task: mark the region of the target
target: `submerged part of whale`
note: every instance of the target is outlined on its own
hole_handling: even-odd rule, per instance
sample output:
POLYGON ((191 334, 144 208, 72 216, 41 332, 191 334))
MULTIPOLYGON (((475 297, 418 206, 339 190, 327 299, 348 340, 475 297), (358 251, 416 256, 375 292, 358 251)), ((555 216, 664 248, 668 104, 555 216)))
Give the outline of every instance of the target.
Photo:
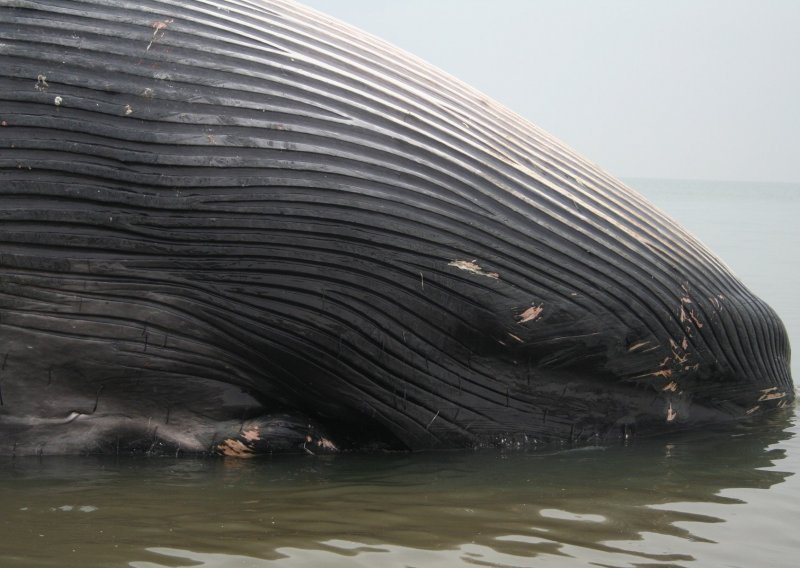
POLYGON ((288 1, 165 0, 6 2, 0 19, 0 454, 156 451, 219 452, 236 455, 282 450, 321 452, 352 448, 439 448, 597 442, 761 414, 793 400, 786 332, 774 312, 747 290, 711 252, 637 194, 536 127, 453 78, 377 39, 288 1))

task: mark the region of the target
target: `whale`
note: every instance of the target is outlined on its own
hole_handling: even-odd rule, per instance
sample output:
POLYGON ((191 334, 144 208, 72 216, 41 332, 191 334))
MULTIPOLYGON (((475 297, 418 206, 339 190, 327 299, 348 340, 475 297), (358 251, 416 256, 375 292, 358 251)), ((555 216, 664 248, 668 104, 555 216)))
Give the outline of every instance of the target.
POLYGON ((107 0, 4 1, 0 10, 0 455, 175 453, 247 457, 278 452, 318 453, 499 447, 528 449, 594 445, 760 417, 793 403, 788 336, 777 314, 753 293, 703 244, 636 192, 544 131, 471 87, 380 39, 289 0, 150 0, 137 4, 107 0))

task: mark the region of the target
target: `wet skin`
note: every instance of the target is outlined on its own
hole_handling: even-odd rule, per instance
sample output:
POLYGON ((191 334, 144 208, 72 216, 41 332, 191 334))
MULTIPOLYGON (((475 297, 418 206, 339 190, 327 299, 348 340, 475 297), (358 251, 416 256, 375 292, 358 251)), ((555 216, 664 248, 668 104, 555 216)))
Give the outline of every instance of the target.
POLYGON ((0 14, 3 55, 0 100, 0 454, 151 452, 211 452, 242 456, 275 451, 322 452, 352 449, 421 449, 486 446, 525 447, 612 442, 622 438, 755 417, 793 400, 786 333, 777 315, 745 288, 713 254, 643 198, 509 110, 408 55, 303 8, 278 2, 251 6, 154 3, 138 9, 56 0, 47 5, 4 9, 0 14))

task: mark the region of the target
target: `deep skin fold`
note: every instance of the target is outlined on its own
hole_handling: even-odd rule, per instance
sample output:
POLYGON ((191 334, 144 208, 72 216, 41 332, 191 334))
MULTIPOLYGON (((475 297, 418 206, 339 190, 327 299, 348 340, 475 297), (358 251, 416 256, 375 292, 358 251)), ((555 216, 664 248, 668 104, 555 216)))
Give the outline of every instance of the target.
POLYGON ((532 125, 474 90, 387 44, 293 3, 56 1, 45 4, 19 4, 0 11, 0 453, 216 452, 240 456, 276 451, 326 452, 344 449, 411 449, 592 443, 752 417, 788 404, 794 399, 786 332, 774 312, 749 292, 712 253, 636 193, 532 125))

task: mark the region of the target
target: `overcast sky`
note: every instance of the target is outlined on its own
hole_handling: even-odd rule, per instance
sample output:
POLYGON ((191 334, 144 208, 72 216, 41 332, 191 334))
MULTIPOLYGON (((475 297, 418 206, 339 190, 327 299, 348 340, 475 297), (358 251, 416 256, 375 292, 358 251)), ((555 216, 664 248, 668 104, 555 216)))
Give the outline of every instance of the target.
POLYGON ((305 4, 363 29, 412 52, 491 96, 546 130, 618 177, 652 177, 754 181, 800 182, 800 0, 393 0, 305 0, 305 4))

